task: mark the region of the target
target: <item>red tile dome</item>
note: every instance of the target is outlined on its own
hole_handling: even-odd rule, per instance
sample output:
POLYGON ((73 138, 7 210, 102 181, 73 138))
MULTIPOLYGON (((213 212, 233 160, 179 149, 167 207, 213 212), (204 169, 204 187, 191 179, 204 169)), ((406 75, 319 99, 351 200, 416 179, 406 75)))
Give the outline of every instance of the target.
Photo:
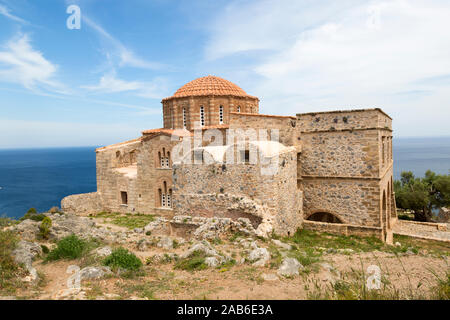
POLYGON ((177 90, 173 96, 163 99, 164 100, 193 96, 226 96, 247 97, 257 99, 257 98, 249 95, 241 88, 235 84, 229 81, 219 77, 209 75, 204 77, 198 78, 187 83, 177 90))

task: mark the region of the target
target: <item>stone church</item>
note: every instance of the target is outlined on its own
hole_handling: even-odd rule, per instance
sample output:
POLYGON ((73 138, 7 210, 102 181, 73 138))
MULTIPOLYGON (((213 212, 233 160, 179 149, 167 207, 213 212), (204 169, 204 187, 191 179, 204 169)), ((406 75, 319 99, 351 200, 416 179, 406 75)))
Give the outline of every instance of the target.
POLYGON ((97 192, 66 197, 61 204, 64 211, 85 214, 103 211, 111 212, 156 214, 168 218, 178 215, 211 217, 248 218, 261 235, 273 233, 291 235, 299 228, 349 235, 373 236, 388 242, 392 242, 392 227, 397 220, 393 184, 392 135, 392 119, 379 108, 309 113, 299 113, 294 116, 265 115, 259 113, 259 99, 248 94, 234 83, 215 76, 206 76, 192 81, 179 88, 173 95, 162 100, 163 116, 163 128, 146 130, 136 139, 96 149, 97 179, 97 192))

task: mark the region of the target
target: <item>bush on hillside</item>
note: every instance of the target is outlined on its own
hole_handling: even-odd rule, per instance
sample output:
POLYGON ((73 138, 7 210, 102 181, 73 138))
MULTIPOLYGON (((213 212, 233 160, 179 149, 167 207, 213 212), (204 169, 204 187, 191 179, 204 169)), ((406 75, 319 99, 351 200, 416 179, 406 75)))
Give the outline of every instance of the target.
POLYGON ((103 264, 112 268, 113 269, 117 269, 119 268, 129 270, 137 270, 142 267, 142 263, 140 259, 136 257, 136 255, 124 248, 121 247, 114 250, 109 256, 105 258, 103 264))
POLYGON ((88 242, 79 238, 75 235, 70 236, 66 237, 57 242, 57 247, 50 251, 47 257, 46 256, 46 261, 53 261, 63 259, 76 259, 80 258, 83 254, 87 252, 88 248, 88 242))
POLYGON ((48 239, 50 233, 51 225, 52 227, 52 222, 50 218, 48 217, 44 217, 44 218, 42 221, 40 226, 39 227, 39 235, 44 239, 48 239))

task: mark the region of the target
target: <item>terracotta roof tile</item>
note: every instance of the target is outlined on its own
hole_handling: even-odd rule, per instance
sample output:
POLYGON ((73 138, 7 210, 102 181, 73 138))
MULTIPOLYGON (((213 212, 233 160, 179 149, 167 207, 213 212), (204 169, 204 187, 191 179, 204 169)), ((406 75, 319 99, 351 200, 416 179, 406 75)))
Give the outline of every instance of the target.
POLYGON ((189 82, 177 90, 173 96, 163 99, 163 101, 171 99, 178 98, 193 96, 226 96, 247 97, 255 99, 259 99, 258 98, 247 94, 245 91, 235 84, 229 81, 219 77, 208 75, 209 76, 198 78, 189 82))

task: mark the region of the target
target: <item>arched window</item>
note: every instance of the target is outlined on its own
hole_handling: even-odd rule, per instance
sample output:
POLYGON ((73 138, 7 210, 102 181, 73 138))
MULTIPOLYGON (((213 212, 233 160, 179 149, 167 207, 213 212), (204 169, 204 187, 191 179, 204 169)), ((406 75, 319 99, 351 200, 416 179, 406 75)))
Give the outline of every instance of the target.
POLYGON ((158 156, 159 164, 160 168, 170 168, 170 152, 166 152, 165 148, 163 148, 162 151, 158 152, 158 156))
POLYGON ((204 107, 202 106, 200 106, 200 120, 201 126, 205 126, 205 120, 204 107))
POLYGON ((172 208, 172 188, 168 189, 166 181, 163 181, 161 188, 158 189, 159 201, 159 206, 162 208, 172 208))
POLYGON ((222 124, 223 124, 223 118, 224 120, 223 113, 223 107, 222 104, 219 108, 219 123, 222 124))

